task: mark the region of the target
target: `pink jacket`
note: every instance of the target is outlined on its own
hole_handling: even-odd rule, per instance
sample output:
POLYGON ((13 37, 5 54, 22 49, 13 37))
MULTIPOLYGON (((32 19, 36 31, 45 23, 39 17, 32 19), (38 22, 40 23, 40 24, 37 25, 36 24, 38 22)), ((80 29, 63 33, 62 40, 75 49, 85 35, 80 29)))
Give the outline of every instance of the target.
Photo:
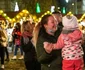
POLYGON ((82 58, 84 53, 83 52, 81 45, 82 39, 82 32, 81 31, 77 29, 77 30, 74 31, 74 32, 67 34, 62 34, 60 35, 56 44, 53 44, 53 49, 58 49, 62 48, 62 55, 63 59, 70 60, 74 60, 81 59, 82 58))

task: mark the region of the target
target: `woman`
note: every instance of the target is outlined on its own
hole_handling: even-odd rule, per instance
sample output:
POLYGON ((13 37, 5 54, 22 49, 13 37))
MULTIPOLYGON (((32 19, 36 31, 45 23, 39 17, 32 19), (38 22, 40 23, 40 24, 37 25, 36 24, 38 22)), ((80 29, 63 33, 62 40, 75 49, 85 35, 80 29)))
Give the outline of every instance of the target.
POLYGON ((37 56, 38 60, 41 64, 41 70, 62 70, 62 61, 61 54, 61 50, 56 50, 51 52, 50 54, 45 51, 43 43, 47 41, 47 42, 54 43, 55 43, 60 33, 57 34, 56 28, 56 24, 55 26, 56 22, 53 17, 54 16, 48 15, 44 15, 46 16, 42 17, 40 24, 37 25, 35 29, 34 34, 36 31, 36 34, 34 36, 34 40, 36 47, 37 56))
POLYGON ((8 44, 8 38, 6 30, 3 30, 3 31, 5 35, 6 40, 4 49, 5 53, 6 56, 5 61, 9 61, 10 60, 9 57, 9 53, 7 48, 8 44))
POLYGON ((22 33, 21 42, 21 46, 25 54, 24 57, 25 65, 27 70, 40 70, 40 65, 37 60, 36 55, 35 48, 32 43, 31 38, 32 40, 32 35, 33 29, 32 24, 28 21, 27 21, 23 23, 22 26, 22 31, 21 29, 22 33))
POLYGON ((21 27, 20 23, 16 23, 15 29, 13 30, 12 34, 14 41, 15 46, 14 51, 14 55, 12 59, 17 59, 17 54, 18 48, 20 48, 21 56, 19 59, 23 59, 23 51, 22 50, 20 41, 21 37, 21 30, 20 32, 21 27))
POLYGON ((4 29, 2 24, 0 24, 0 52, 1 64, 1 68, 4 69, 4 50, 7 45, 7 37, 4 29))

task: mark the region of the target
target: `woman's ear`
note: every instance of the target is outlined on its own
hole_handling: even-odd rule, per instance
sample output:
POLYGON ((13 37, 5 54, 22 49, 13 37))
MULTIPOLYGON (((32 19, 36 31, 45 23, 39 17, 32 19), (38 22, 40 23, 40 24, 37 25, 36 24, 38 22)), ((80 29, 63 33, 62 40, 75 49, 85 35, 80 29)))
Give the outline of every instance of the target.
POLYGON ((44 27, 47 28, 47 24, 44 24, 44 27))

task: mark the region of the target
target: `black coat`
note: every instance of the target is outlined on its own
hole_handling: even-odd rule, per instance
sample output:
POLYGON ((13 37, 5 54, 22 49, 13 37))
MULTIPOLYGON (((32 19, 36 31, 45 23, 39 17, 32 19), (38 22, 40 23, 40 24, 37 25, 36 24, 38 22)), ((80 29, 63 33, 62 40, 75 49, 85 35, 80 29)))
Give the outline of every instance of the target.
POLYGON ((58 37, 60 33, 61 32, 57 33, 59 34, 55 33, 56 36, 52 36, 48 34, 45 32, 40 32, 40 35, 39 35, 36 47, 37 55, 38 60, 41 64, 41 70, 62 70, 62 63, 61 50, 53 50, 50 54, 46 53, 45 49, 43 47, 43 43, 45 42, 56 43, 58 37))
POLYGON ((27 44, 24 43, 24 40, 22 36, 21 38, 21 45, 22 49, 24 52, 24 59, 26 67, 27 70, 41 70, 41 66, 37 59, 35 48, 32 43, 31 41, 32 37, 28 37, 29 40, 27 44), (29 68, 29 66, 30 66, 30 67, 29 68))
POLYGON ((21 44, 22 50, 23 50, 25 54, 24 55, 24 60, 27 61, 31 61, 36 60, 36 55, 35 48, 32 43, 31 40, 32 37, 27 37, 29 38, 29 42, 26 44, 24 44, 24 40, 22 36, 21 38, 21 44))

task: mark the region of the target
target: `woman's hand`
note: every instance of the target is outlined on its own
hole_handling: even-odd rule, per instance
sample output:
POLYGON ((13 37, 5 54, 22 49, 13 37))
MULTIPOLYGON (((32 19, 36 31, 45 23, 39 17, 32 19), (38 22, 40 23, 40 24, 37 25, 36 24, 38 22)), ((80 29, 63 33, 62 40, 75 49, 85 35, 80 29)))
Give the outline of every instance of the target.
POLYGON ((47 42, 42 43, 44 44, 44 48, 47 53, 51 53, 52 49, 52 44, 47 42))

